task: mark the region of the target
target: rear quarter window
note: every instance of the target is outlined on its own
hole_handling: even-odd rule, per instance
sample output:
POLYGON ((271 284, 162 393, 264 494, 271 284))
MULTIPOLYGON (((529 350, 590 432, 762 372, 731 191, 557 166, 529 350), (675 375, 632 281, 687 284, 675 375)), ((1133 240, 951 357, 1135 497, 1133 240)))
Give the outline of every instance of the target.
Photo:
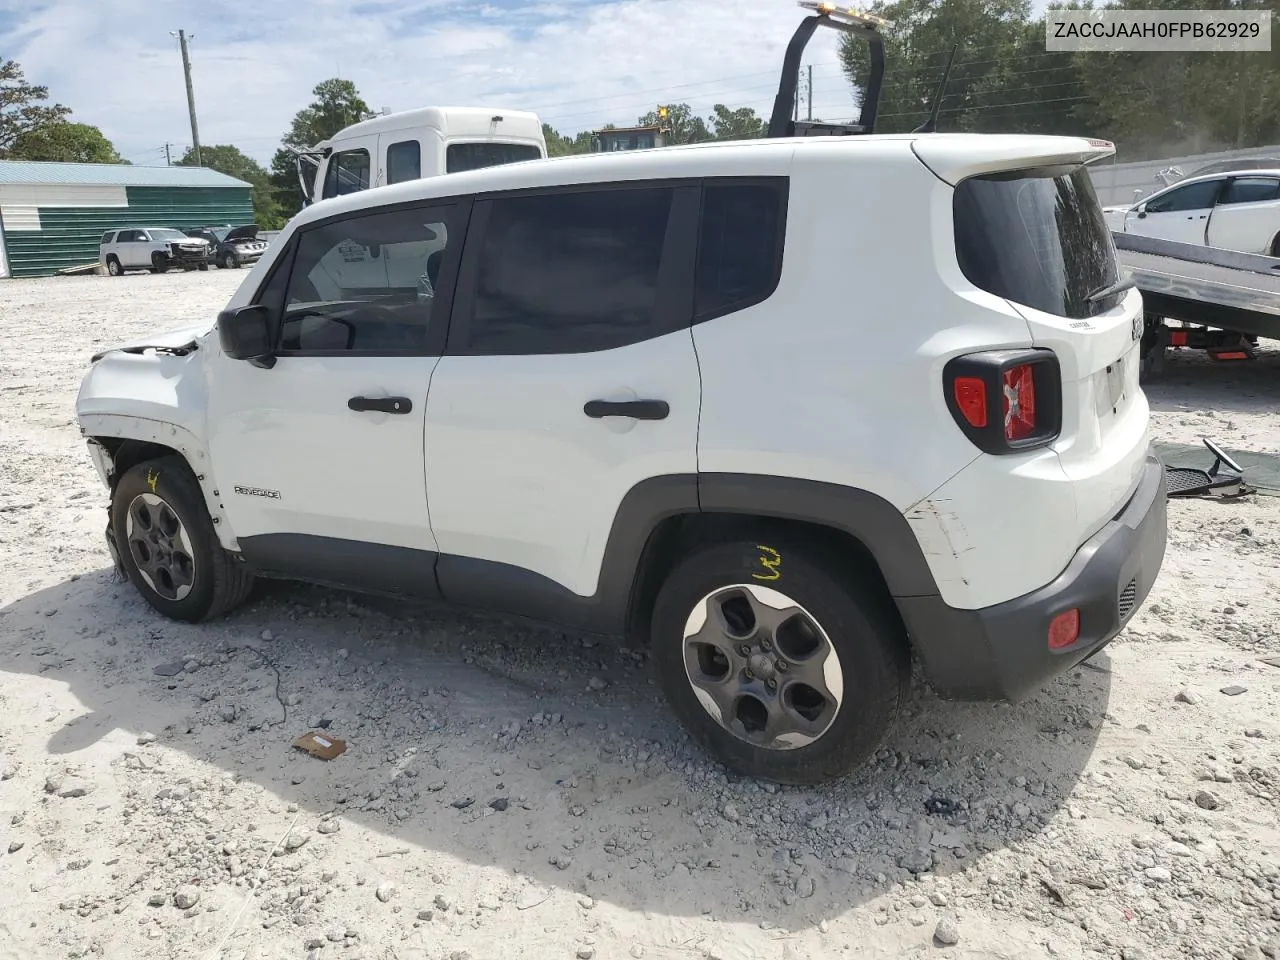
POLYGON ((1071 170, 1023 171, 971 178, 957 185, 952 203, 957 260, 964 275, 975 286, 1013 302, 1059 316, 1080 320, 1112 308, 1121 294, 1090 301, 1090 295, 1117 282, 1118 275, 1114 245, 1087 171, 1081 166, 1071 170))

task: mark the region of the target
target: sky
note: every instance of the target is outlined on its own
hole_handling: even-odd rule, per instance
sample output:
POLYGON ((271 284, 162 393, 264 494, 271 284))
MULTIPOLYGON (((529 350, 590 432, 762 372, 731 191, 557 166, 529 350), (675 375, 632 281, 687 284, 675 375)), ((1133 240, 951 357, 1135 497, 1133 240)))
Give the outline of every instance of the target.
MULTIPOLYGON (((316 0, 302 3, 207 0, 177 4, 140 0, 0 0, 0 57, 18 60, 29 82, 47 86, 52 100, 72 107, 74 120, 99 126, 124 157, 137 164, 163 164, 166 141, 177 159, 191 142, 177 33, 180 27, 189 34, 200 141, 204 144, 233 144, 266 164, 295 113, 312 101, 311 89, 333 75, 353 81, 373 110, 399 110, 430 105, 466 105, 534 110, 562 134, 632 122, 662 102, 687 102, 703 117, 718 103, 770 113, 785 44, 805 13, 791 0, 316 0)), ((811 40, 804 63, 813 65, 813 116, 828 120, 850 118, 854 112, 849 86, 838 67, 836 31, 820 30, 811 40)))
MULTIPOLYGON (((785 44, 805 13, 790 0, 493 0, 489 3, 448 0, 316 0, 305 3, 202 2, 160 5, 151 0, 0 0, 0 57, 18 60, 29 82, 48 86, 51 99, 73 108, 72 119, 96 125, 134 163, 163 164, 165 142, 173 144, 175 160, 191 141, 178 40, 169 33, 183 27, 189 35, 198 122, 202 144, 232 143, 265 164, 296 111, 310 103, 314 84, 335 75, 353 81, 373 110, 439 105, 472 105, 534 110, 556 129, 569 134, 609 123, 629 124, 661 102, 687 102, 704 117, 715 102, 770 112, 785 44)), ((814 115, 829 120, 854 113, 849 86, 838 68, 835 31, 822 30, 810 41, 806 63, 813 64, 814 115)))

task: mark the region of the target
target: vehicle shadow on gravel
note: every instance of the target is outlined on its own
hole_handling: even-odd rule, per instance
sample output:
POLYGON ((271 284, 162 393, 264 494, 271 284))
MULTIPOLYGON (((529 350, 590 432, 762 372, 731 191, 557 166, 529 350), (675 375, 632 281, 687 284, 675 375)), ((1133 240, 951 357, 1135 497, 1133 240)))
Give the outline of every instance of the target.
POLYGON ((66 683, 84 712, 48 718, 47 755, 19 759, 45 769, 34 787, 96 743, 135 792, 132 832, 173 830, 171 792, 187 757, 222 771, 192 784, 192 804, 204 796, 200 822, 219 824, 208 845, 221 873, 205 881, 229 883, 223 839, 276 838, 292 819, 283 804, 298 804, 297 829, 311 829, 306 869, 319 875, 329 844, 359 838, 369 873, 396 878, 424 906, 450 885, 450 858, 505 871, 474 872, 496 887, 447 893, 519 904, 529 887, 574 890, 629 909, 805 928, 863 902, 911 875, 981 870, 988 853, 1035 838, 1067 803, 1104 723, 1111 686, 1106 652, 1018 706, 946 704, 918 685, 894 734, 864 771, 819 789, 781 788, 727 775, 693 746, 664 707, 645 654, 614 643, 432 607, 393 603, 288 583, 259 585, 250 603, 226 620, 193 627, 164 620, 103 569, 24 597, 0 610, 0 660, 8 674, 66 683), (327 764, 293 748, 292 740, 317 725, 350 743, 346 753, 327 764), (339 836, 314 832, 322 817, 336 811, 343 823, 339 836), (138 746, 144 730, 158 742, 138 746))

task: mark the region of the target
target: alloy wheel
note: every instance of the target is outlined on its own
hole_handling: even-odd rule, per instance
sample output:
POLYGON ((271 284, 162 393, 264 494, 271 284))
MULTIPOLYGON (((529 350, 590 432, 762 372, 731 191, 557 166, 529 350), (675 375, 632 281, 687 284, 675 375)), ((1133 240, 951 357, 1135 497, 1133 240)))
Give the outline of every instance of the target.
POLYGON ((158 596, 171 601, 181 601, 189 594, 194 584, 196 571, 193 548, 187 531, 181 520, 169 504, 155 493, 141 493, 130 502, 126 516, 126 537, 128 549, 141 577, 158 596))
POLYGON ((700 704, 730 734, 755 746, 773 750, 799 749, 814 742, 830 729, 842 704, 844 682, 839 658, 825 630, 805 608, 778 590, 751 584, 726 586, 709 594, 696 604, 684 625, 683 650, 686 675, 700 704))

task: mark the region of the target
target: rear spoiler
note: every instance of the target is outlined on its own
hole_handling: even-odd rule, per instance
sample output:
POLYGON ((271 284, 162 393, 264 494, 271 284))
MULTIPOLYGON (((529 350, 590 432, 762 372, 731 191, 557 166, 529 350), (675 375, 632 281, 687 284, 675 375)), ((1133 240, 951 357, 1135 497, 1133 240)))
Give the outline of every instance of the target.
POLYGON ((1087 165, 1113 155, 1116 147, 1110 141, 1088 138, 1039 135, 988 135, 978 138, 963 135, 931 134, 919 137, 912 142, 912 148, 921 162, 943 181, 954 185, 969 177, 1036 168, 1087 165))

